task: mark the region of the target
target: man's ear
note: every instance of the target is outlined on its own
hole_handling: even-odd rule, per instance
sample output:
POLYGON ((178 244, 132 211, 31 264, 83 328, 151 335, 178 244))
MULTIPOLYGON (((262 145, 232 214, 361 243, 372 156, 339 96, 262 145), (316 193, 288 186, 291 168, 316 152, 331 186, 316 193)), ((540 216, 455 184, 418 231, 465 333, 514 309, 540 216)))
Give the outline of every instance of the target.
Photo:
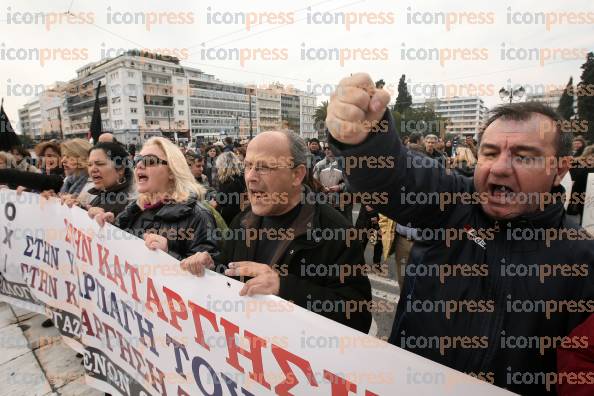
POLYGON ((295 171, 292 185, 297 186, 303 184, 305 177, 307 173, 307 169, 305 165, 301 164, 302 165, 298 165, 294 170, 295 171))
POLYGON ((571 157, 569 156, 565 156, 567 157, 557 158, 558 163, 555 168, 557 172, 555 176, 553 185, 555 186, 559 186, 560 185, 562 180, 565 176, 569 170, 571 165, 571 157))

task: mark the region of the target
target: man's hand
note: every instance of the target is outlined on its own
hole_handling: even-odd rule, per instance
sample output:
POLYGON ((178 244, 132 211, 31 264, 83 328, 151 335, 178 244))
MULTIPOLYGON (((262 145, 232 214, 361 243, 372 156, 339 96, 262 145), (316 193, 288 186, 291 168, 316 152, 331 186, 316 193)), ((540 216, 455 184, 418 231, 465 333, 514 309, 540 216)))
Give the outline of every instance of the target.
POLYGON ((146 247, 152 250, 156 250, 158 249, 167 252, 168 250, 168 242, 167 238, 157 234, 149 233, 144 233, 144 239, 146 247))
POLYGON ((382 89, 377 89, 369 74, 359 73, 341 80, 336 90, 331 96, 327 111, 326 125, 332 136, 340 142, 353 145, 363 142, 367 137, 370 131, 382 118, 390 99, 388 92, 382 89))
POLYGON ((210 269, 214 268, 214 263, 209 253, 205 252, 198 252, 193 255, 185 259, 180 262, 180 267, 184 270, 189 272, 197 276, 203 276, 206 268, 210 269))
POLYGON ((229 263, 229 269, 225 270, 225 275, 230 276, 243 276, 252 277, 252 279, 248 280, 240 292, 241 296, 247 295, 252 296, 256 294, 267 294, 278 295, 280 288, 280 277, 279 273, 266 264, 257 263, 249 261, 229 263))

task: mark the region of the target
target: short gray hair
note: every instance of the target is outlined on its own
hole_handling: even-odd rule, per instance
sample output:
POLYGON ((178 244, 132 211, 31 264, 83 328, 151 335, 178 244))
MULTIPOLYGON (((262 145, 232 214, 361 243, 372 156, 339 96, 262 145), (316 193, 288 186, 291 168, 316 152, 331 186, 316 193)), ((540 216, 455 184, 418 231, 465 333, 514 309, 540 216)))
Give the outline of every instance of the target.
POLYGON ((305 143, 304 139, 294 132, 288 130, 284 130, 280 132, 283 133, 287 139, 289 143, 289 147, 294 167, 305 164, 306 168, 310 167, 311 155, 306 143, 305 143))

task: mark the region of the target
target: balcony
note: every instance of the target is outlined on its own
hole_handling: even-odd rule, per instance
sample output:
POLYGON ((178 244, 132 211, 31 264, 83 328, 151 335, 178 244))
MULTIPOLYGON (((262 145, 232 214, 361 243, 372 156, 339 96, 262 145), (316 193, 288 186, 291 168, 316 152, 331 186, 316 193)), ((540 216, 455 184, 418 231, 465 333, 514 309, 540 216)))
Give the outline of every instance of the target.
POLYGON ((173 106, 173 98, 171 97, 166 97, 166 99, 159 99, 156 97, 160 95, 144 95, 144 102, 145 106, 163 107, 172 108, 173 106))

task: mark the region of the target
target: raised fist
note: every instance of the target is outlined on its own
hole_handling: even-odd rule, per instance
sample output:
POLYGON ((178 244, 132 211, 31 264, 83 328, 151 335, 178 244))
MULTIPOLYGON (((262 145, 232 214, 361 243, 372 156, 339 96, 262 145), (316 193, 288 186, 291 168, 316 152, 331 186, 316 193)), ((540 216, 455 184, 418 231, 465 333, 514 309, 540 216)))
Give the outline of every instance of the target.
POLYGON ((377 128, 390 100, 390 96, 386 90, 376 88, 375 84, 369 75, 364 73, 357 73, 341 80, 337 89, 331 96, 327 112, 326 124, 331 135, 340 142, 353 145, 363 142, 373 128, 377 128))

